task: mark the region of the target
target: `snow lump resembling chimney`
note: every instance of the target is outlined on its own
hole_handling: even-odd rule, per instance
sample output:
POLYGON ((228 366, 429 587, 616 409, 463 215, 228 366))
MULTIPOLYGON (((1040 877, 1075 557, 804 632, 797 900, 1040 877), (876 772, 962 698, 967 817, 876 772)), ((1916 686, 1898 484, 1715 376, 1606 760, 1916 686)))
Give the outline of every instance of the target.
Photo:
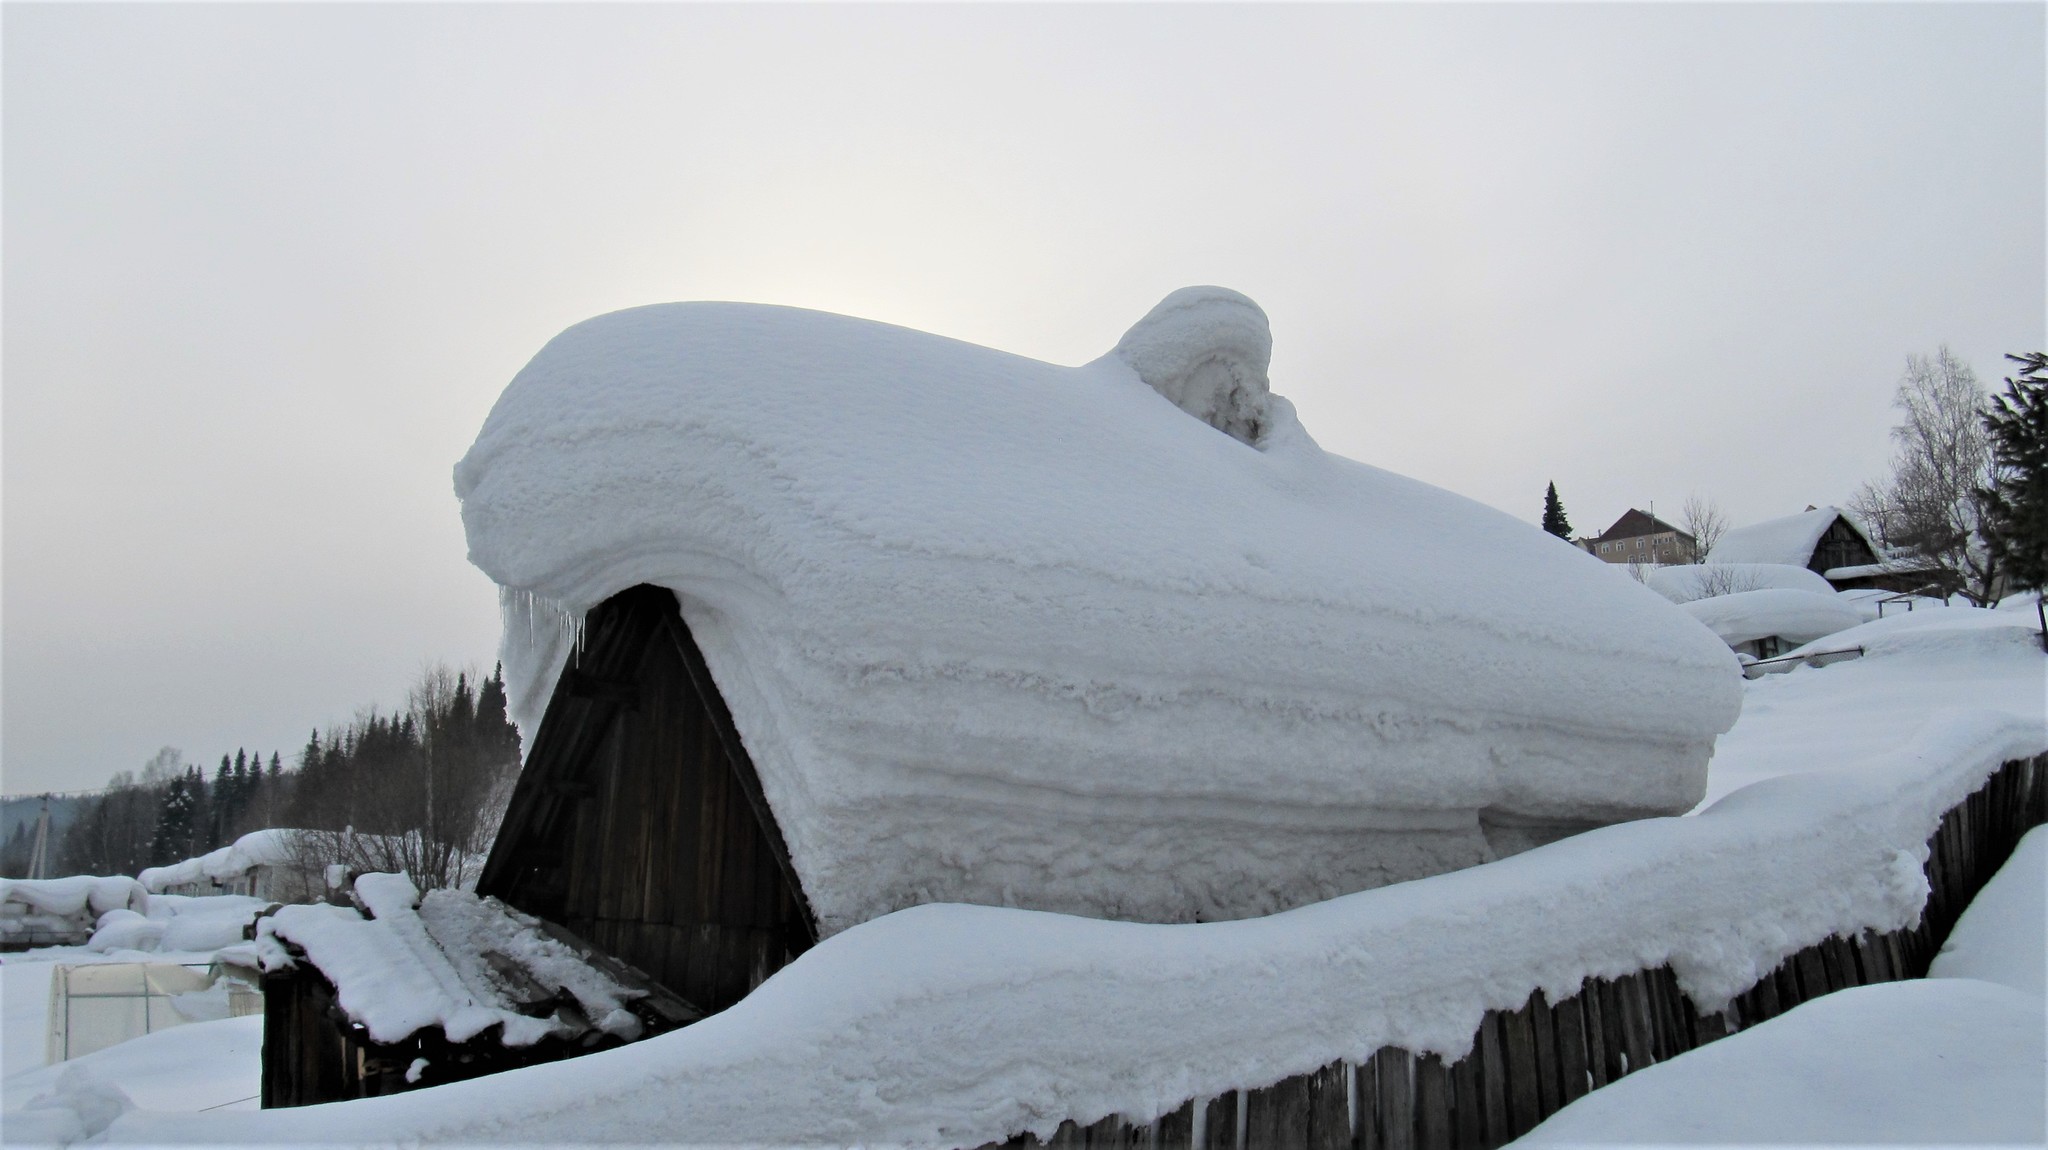
POLYGON ((1240 293, 1219 287, 1200 286, 1180 289, 1168 295, 1124 335, 1111 353, 1126 362, 1146 384, 1189 414, 1253 447, 1266 429, 1271 337, 1267 316, 1255 302, 1240 293))

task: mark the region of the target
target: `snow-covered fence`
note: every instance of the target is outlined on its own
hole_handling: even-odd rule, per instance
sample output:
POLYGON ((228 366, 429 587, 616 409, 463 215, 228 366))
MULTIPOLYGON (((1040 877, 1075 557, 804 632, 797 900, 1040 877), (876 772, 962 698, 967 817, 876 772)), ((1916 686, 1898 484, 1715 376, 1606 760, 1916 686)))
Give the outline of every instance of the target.
POLYGON ((1917 924, 1899 930, 1830 937, 1791 955, 1720 1013, 1699 1013, 1668 965, 1612 979, 1587 979, 1575 994, 1552 1004, 1539 988, 1518 1010, 1486 1012, 1467 1056, 1453 1063, 1388 1046, 1359 1065, 1341 1061, 1259 1088, 1190 1101, 1150 1123, 1133 1125, 1115 1114, 1087 1126, 1065 1121, 1047 1142, 1026 1133, 990 1146, 1256 1148, 1279 1146, 1404 1150, 1502 1146, 1584 1094, 1632 1072, 1774 1017, 1814 997, 1855 986, 1921 977, 1965 907, 2004 862, 2027 829, 2048 823, 2048 755, 2006 762, 1981 787, 1945 813, 1928 843, 1926 906, 1917 924))

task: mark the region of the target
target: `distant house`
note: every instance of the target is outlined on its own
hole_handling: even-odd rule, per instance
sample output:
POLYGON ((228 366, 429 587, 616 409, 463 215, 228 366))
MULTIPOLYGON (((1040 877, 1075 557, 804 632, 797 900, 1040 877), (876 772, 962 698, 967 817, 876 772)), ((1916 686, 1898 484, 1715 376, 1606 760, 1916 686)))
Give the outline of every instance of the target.
POLYGON ((1714 545, 1707 559, 1712 563, 1772 563, 1802 567, 1823 576, 1837 591, 1870 588, 1898 591, 1914 591, 1928 582, 1928 572, 1917 562, 1884 555, 1861 524, 1853 516, 1833 506, 1809 507, 1803 512, 1731 530, 1714 545))
POLYGON ((1618 564, 1681 564, 1694 562, 1695 540, 1692 535, 1643 511, 1631 508, 1600 536, 1576 541, 1579 546, 1606 562, 1618 564))

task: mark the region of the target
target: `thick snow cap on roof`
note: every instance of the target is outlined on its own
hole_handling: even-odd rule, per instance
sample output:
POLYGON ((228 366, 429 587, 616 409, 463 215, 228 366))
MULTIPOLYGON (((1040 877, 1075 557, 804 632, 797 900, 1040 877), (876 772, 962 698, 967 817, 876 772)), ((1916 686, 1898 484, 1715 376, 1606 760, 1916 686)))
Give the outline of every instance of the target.
POLYGON ((1730 530, 1713 547, 1708 559, 1713 563, 1768 563, 1807 567, 1812 560, 1815 547, 1837 518, 1844 519, 1867 543, 1871 542, 1868 533, 1854 517, 1833 506, 1827 506, 1730 530))
POLYGON ((1862 624, 1864 614, 1834 594, 1794 589, 1763 589, 1694 600, 1680 606, 1731 646, 1774 635, 1799 645, 1862 624))
POLYGON ((1202 287, 1172 294, 1098 361, 1066 368, 868 320, 731 302, 656 305, 600 316, 558 335, 512 381, 454 474, 473 561, 506 591, 505 663, 514 716, 531 734, 574 641, 571 619, 639 582, 673 589, 758 771, 822 929, 828 932, 908 904, 951 899, 1152 920, 1248 915, 1479 861, 1490 853, 1480 824, 1577 826, 1687 808, 1699 798, 1714 737, 1733 723, 1741 697, 1733 654, 1660 597, 1531 526, 1445 491, 1321 451, 1267 383, 1268 323, 1258 306, 1237 293, 1202 287))
POLYGON ((1647 586, 1676 603, 1757 590, 1778 589, 1801 590, 1827 595, 1836 594, 1833 585, 1820 575, 1803 566, 1771 563, 1714 563, 1662 566, 1648 571, 1644 580, 1647 586))

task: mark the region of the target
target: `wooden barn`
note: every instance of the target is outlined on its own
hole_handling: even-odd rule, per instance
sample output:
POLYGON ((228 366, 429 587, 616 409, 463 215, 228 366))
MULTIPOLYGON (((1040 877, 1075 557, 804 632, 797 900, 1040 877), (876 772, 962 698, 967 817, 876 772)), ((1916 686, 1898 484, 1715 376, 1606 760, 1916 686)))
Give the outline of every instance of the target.
POLYGON ((817 929, 761 783, 671 591, 642 584, 614 595, 589 613, 580 650, 557 682, 477 890, 568 930, 641 970, 707 1012, 726 1008, 817 941, 817 929))

